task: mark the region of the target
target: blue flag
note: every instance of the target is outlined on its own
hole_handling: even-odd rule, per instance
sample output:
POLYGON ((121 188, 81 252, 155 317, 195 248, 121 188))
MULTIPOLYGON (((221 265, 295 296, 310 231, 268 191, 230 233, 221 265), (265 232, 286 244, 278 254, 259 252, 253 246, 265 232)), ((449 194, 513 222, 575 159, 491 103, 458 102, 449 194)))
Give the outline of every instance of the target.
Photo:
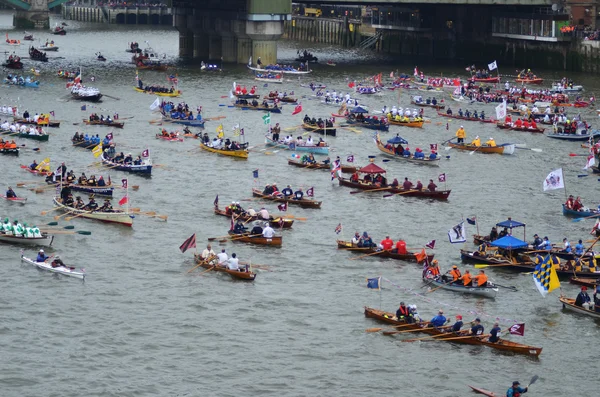
POLYGON ((472 225, 476 225, 476 217, 471 217, 473 218, 468 218, 466 219, 468 223, 472 225))
POLYGON ((258 169, 257 169, 253 171, 253 176, 254 178, 258 178, 259 176, 258 169))
POLYGON ((86 105, 85 104, 81 106, 81 110, 84 111, 86 110, 86 105))
POLYGON ((380 285, 381 277, 376 277, 378 278, 368 278, 367 281, 367 288, 380 290, 380 285))

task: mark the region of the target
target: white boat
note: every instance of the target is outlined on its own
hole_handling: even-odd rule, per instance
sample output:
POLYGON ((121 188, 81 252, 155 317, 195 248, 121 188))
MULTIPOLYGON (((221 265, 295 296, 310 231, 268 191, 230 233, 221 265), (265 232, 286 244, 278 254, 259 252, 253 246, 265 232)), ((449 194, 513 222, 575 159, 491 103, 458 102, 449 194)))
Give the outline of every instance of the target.
POLYGON ((259 77, 255 76, 254 80, 258 81, 270 83, 275 83, 279 84, 283 83, 283 77, 277 78, 271 78, 259 77))
POLYGON ((475 101, 461 95, 459 96, 451 95, 451 99, 457 102, 463 103, 472 104, 477 101, 475 101))
POLYGON ((86 275, 82 268, 80 272, 76 271, 74 267, 65 267, 61 266, 57 267, 52 267, 51 263, 45 262, 36 262, 36 261, 21 255, 21 261, 35 266, 39 269, 48 271, 59 274, 84 280, 86 275))
POLYGON ((268 135, 264 137, 266 146, 276 147, 274 148, 296 151, 301 152, 305 152, 317 154, 328 155, 329 153, 329 146, 317 146, 297 145, 293 142, 288 145, 280 141, 275 143, 268 135))
POLYGON ((600 319, 600 312, 598 312, 581 307, 575 305, 575 299, 566 298, 561 296, 559 299, 562 304, 564 309, 577 313, 586 315, 600 319))
POLYGON ((557 93, 574 93, 579 92, 583 90, 583 86, 581 85, 574 85, 570 87, 565 87, 559 84, 554 84, 552 87, 552 92, 557 93))
POLYGON ((456 292, 476 295, 494 299, 497 295, 498 289, 497 287, 465 287, 464 285, 451 283, 449 284, 440 280, 432 279, 423 279, 424 283, 428 283, 432 286, 438 287, 452 291, 456 292))
POLYGON ((0 241, 13 244, 29 245, 34 246, 44 246, 48 247, 51 246, 54 238, 54 236, 45 234, 40 237, 20 237, 6 234, 2 233, 0 236, 0 241))
POLYGON ((50 44, 40 47, 38 47, 38 50, 43 51, 58 51, 59 47, 52 44, 50 44))
POLYGON ((286 70, 266 69, 257 67, 253 67, 251 61, 251 57, 250 59, 247 68, 253 71, 258 72, 265 73, 263 72, 272 73, 294 74, 297 75, 304 75, 308 74, 312 72, 312 70, 305 71, 295 70, 286 70))
POLYGON ((64 205, 55 197, 53 200, 55 205, 65 212, 70 212, 74 216, 90 219, 97 220, 108 223, 115 223, 120 224, 131 227, 133 223, 133 216, 126 212, 121 211, 109 212, 89 211, 81 210, 70 207, 64 205))

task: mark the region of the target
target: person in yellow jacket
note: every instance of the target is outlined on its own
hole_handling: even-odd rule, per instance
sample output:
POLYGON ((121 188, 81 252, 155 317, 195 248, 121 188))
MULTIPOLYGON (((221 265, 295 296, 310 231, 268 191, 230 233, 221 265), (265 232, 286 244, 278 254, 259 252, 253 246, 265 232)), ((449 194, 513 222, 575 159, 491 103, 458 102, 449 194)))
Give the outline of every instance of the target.
POLYGON ((490 147, 495 147, 497 146, 495 141, 493 137, 490 137, 488 141, 486 141, 486 145, 490 147))
POLYGON ((472 140, 471 143, 472 146, 479 147, 481 146, 481 141, 479 136, 476 136, 475 139, 472 140))
POLYGON ((464 140, 466 136, 466 133, 463 126, 460 126, 456 133, 457 141, 460 145, 460 143, 464 143, 464 140))

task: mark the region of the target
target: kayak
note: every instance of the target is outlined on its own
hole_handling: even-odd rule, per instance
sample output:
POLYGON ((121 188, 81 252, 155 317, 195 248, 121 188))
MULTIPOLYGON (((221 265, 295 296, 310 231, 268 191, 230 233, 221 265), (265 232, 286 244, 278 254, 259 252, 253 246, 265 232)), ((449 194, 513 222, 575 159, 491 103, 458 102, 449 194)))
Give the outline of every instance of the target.
POLYGON ((16 197, 12 197, 10 198, 4 195, 0 195, 2 198, 8 201, 15 202, 17 202, 21 204, 25 204, 27 200, 27 198, 16 197))
POLYGON ((488 391, 484 389, 479 388, 469 385, 470 388, 477 393, 483 394, 483 395, 491 397, 501 397, 501 395, 493 392, 488 391))
POLYGON ((39 269, 49 271, 53 273, 56 273, 84 280, 86 275, 83 268, 81 272, 76 271, 74 267, 66 267, 62 266, 56 267, 52 267, 51 263, 45 262, 37 262, 31 259, 21 255, 21 261, 35 266, 39 269))

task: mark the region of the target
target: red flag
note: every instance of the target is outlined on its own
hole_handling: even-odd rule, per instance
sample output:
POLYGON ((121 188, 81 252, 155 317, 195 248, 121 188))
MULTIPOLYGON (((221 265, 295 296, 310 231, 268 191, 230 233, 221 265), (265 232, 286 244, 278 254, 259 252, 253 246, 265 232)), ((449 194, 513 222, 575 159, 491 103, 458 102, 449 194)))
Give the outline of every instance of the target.
POLYGON ((427 258, 427 255, 424 249, 422 249, 422 251, 418 253, 414 254, 417 261, 419 263, 423 261, 427 258))
POLYGON ((430 144, 430 149, 433 151, 437 151, 438 145, 436 144, 430 144))
POLYGON ((512 325, 509 329, 509 333, 515 335, 524 336, 525 326, 524 322, 520 324, 516 324, 512 325))
POLYGON ((351 163, 354 162, 354 157, 353 155, 349 155, 347 158, 347 162, 351 163))
POLYGON ((183 253, 184 253, 190 248, 196 248, 196 234, 194 233, 193 235, 186 240, 185 240, 183 244, 179 247, 182 252, 183 253))
POLYGON ((278 205, 278 209, 283 212, 287 211, 287 203, 285 202, 283 203, 278 205))
POLYGON ((440 182, 445 182, 446 180, 446 175, 447 174, 443 173, 438 176, 439 183, 440 182))
POLYGON ((142 152, 142 157, 149 157, 149 151, 150 150, 146 149, 142 152))
POLYGON ((292 115, 295 115, 303 111, 301 104, 298 104, 295 108, 293 112, 292 111, 292 115))
POLYGON ((348 82, 348 86, 349 88, 353 88, 355 87, 355 83, 354 82, 350 82, 349 84, 348 82))
POLYGON ((307 198, 308 197, 313 197, 314 195, 314 188, 312 187, 310 188, 306 191, 307 198))
POLYGON ((426 247, 431 248, 429 249, 434 249, 436 241, 437 240, 432 240, 426 244, 426 247))
POLYGON ((120 206, 122 206, 126 204, 127 202, 128 204, 128 197, 127 195, 125 196, 118 202, 120 206))

